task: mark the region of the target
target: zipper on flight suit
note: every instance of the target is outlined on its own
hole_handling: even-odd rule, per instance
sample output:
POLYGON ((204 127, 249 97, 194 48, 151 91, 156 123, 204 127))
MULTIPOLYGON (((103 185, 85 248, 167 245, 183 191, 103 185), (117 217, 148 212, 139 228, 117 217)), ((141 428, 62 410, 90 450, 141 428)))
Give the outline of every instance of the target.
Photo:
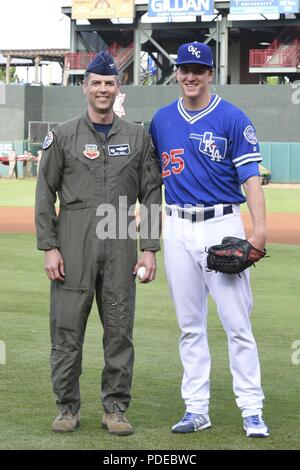
POLYGON ((102 143, 102 148, 104 156, 104 173, 103 175, 104 183, 105 201, 108 202, 107 195, 108 197, 107 190, 107 173, 108 155, 106 148, 108 145, 109 140, 112 135, 116 134, 116 132, 111 133, 112 129, 110 129, 107 135, 106 137, 105 135, 105 140, 103 144, 102 143))
POLYGON ((104 157, 103 177, 104 183, 104 199, 107 204, 107 173, 106 175, 107 167, 107 155, 105 146, 107 141, 107 136, 103 145, 102 143, 102 146, 104 157))
MULTIPOLYGON (((104 195, 104 202, 106 199, 106 169, 107 157, 105 148, 106 140, 103 142, 102 138, 100 137, 99 133, 96 133, 98 142, 100 143, 99 148, 102 148, 103 154, 103 178, 104 188, 104 192, 103 197, 104 195)), ((93 179, 93 183, 95 187, 95 179, 93 179)), ((94 191, 94 187, 93 190, 93 194, 95 194, 94 191)), ((101 159, 101 155, 100 153, 100 157, 101 159)))

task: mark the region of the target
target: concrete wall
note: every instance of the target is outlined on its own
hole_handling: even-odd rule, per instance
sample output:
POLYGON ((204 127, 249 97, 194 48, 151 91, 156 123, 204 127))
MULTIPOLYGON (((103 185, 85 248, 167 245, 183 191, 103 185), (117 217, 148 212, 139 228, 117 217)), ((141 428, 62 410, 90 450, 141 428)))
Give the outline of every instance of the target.
MULTIPOLYGON (((212 85, 212 92, 220 95, 245 111, 255 125, 261 146, 264 159, 264 165, 271 168, 273 181, 292 182, 300 182, 300 86, 284 85, 269 86, 265 85, 234 85, 218 86, 212 85)), ((28 121, 61 122, 82 114, 86 108, 86 98, 82 91, 81 87, 46 87, 18 86, 10 85, 5 87, 5 94, 1 93, 0 108, 0 152, 5 146, 14 145, 18 153, 22 152, 23 148, 27 148, 28 126, 28 121)), ((156 110, 160 107, 178 98, 181 94, 177 85, 169 86, 147 86, 141 87, 125 86, 120 89, 126 96, 124 104, 126 113, 125 119, 148 124, 156 110)))
POLYGON ((11 85, 9 86, 5 86, 1 94, 0 111, 0 142, 7 141, 23 140, 24 136, 24 126, 25 104, 25 87, 11 85))
MULTIPOLYGON (((295 142, 300 141, 300 103, 296 104, 295 98, 297 90, 288 85, 278 85, 274 86, 258 85, 237 85, 215 86, 212 86, 212 92, 217 93, 223 98, 228 100, 242 109, 250 117, 254 124, 260 141, 279 142, 295 142)), ((125 106, 126 114, 126 118, 136 121, 143 122, 151 120, 153 114, 158 107, 162 106, 175 99, 179 96, 178 87, 174 86, 163 87, 159 86, 141 87, 137 88, 123 86, 122 91, 126 93, 125 106)))
MULTIPOLYGON (((212 85, 212 91, 220 95, 245 111, 254 123, 260 141, 275 142, 295 142, 300 141, 300 104, 296 104, 295 96, 297 91, 289 85, 268 86, 264 85, 234 85, 218 86, 212 85)), ((180 94, 179 89, 175 84, 170 86, 147 86, 141 87, 123 86, 120 91, 126 94, 125 103, 126 119, 138 122, 145 122, 150 121, 153 115, 158 108, 178 98, 180 94)), ((80 87, 44 87, 43 116, 43 121, 64 121, 82 113, 86 107, 86 100, 80 87)))
MULTIPOLYGON (((212 85, 212 92, 216 93, 243 109, 252 120, 255 126, 260 141, 277 142, 300 142, 300 91, 290 85, 278 85, 274 86, 260 85, 234 85, 218 86, 212 85)), ((6 87, 6 99, 5 104, 0 104, 0 141, 27 139, 28 120, 36 121, 61 122, 81 114, 86 108, 86 99, 80 87, 64 87, 48 86, 44 87, 18 86, 10 85, 6 87)), ((121 91, 126 94, 125 103, 126 119, 138 122, 145 122, 150 121, 155 111, 160 107, 179 97, 179 88, 175 85, 169 86, 143 86, 139 87, 129 86, 122 87, 121 91)))
POLYGON ((42 111, 43 105, 43 87, 37 86, 31 86, 25 85, 25 103, 24 126, 24 138, 28 138, 28 125, 29 121, 43 121, 42 111))
POLYGON ((300 142, 285 143, 283 142, 262 142, 260 146, 261 152, 263 159, 263 165, 271 170, 272 175, 271 178, 273 182, 290 183, 300 183, 300 142))
POLYGON ((48 86, 43 88, 43 102, 42 113, 43 121, 48 122, 62 122, 81 114, 86 108, 86 99, 81 87, 77 86, 72 87, 48 86))
POLYGON ((217 87, 217 93, 221 96, 243 109, 253 122, 256 128, 259 140, 262 141, 285 142, 300 141, 300 103, 297 104, 296 95, 296 90, 289 85, 278 85, 274 86, 256 85, 233 85, 229 86, 217 87))

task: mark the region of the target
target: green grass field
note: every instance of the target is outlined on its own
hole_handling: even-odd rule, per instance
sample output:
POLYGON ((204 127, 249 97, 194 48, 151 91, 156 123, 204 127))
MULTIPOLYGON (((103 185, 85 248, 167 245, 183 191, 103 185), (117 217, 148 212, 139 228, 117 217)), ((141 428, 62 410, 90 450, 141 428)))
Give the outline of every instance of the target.
POLYGON ((100 323, 95 309, 91 312, 85 340, 83 372, 81 380, 82 404, 82 423, 80 429, 70 435, 54 434, 51 430, 51 423, 56 414, 50 381, 49 364, 48 280, 43 273, 43 255, 35 250, 35 236, 0 234, 2 257, 0 267, 1 290, 0 295, 0 340, 5 341, 7 353, 6 365, 0 365, 0 449, 134 449, 156 450, 237 449, 300 449, 299 382, 300 365, 292 364, 292 342, 300 339, 299 286, 300 246, 269 245, 270 257, 252 269, 252 283, 255 301, 252 320, 261 358, 263 385, 266 397, 264 416, 272 431, 271 438, 251 440, 244 435, 239 411, 235 405, 228 366, 226 338, 218 319, 214 305, 210 304, 209 325, 209 338, 212 358, 211 399, 210 417, 213 425, 211 430, 185 435, 173 435, 169 428, 183 415, 184 409, 180 395, 181 367, 178 351, 179 333, 172 304, 168 292, 160 254, 158 258, 158 279, 147 286, 138 285, 135 333, 136 354, 131 406, 127 414, 135 429, 135 435, 126 437, 109 436, 99 425, 102 410, 99 398, 100 375, 103 364, 100 323))
POLYGON ((1 178, 0 181, 0 206, 30 207, 34 206, 35 191, 36 179, 22 179, 12 180, 1 178))
MULTIPOLYGON (((0 181, 0 206, 7 206, 30 207, 34 207, 34 197, 36 181, 35 179, 28 180, 24 179, 16 180, 10 180, 1 178, 0 181)), ((273 188, 272 185, 264 186, 267 209, 268 212, 279 212, 300 213, 300 189, 280 188, 273 188)), ((245 203, 242 207, 244 211, 247 210, 245 203)))
MULTIPOLYGON (((127 437, 112 437, 99 427, 102 410, 99 398, 99 388, 103 359, 101 343, 101 328, 96 309, 92 311, 87 330, 84 351, 83 373, 81 382, 82 402, 82 424, 80 430, 70 435, 57 435, 51 432, 51 423, 56 414, 50 380, 49 359, 49 323, 48 318, 49 290, 48 281, 43 272, 43 255, 35 250, 35 240, 33 235, 0 234, 2 253, 0 268, 1 289, 0 294, 0 341, 5 341, 7 356, 6 365, 0 365, 0 449, 129 449, 162 450, 241 449, 300 449, 299 378, 300 365, 292 363, 293 342, 300 339, 299 298, 299 284, 300 246, 268 245, 269 258, 252 270, 252 283, 255 301, 252 322, 261 357, 263 384, 266 397, 264 414, 273 435, 264 440, 252 440, 245 437, 239 412, 234 401, 228 364, 226 338, 216 314, 215 306, 210 303, 209 334, 212 362, 210 415, 213 426, 211 430, 189 435, 172 435, 170 428, 183 414, 184 408, 180 395, 180 387, 182 371, 178 350, 179 333, 163 270, 161 253, 158 257, 158 276, 156 282, 146 286, 138 285, 135 331, 136 355, 131 406, 127 414, 135 429, 135 435, 127 437)), ((35 180, 0 180, 0 206, 16 206, 31 207, 34 203, 35 180)), ((280 189, 269 186, 264 188, 268 212, 300 212, 300 189, 280 189)))

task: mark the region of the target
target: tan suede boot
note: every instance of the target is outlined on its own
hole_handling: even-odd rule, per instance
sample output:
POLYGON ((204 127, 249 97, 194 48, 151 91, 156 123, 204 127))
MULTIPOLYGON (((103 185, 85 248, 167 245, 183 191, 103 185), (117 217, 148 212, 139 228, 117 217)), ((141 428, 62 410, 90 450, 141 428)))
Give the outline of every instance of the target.
POLYGON ((78 411, 74 416, 71 412, 61 413, 56 417, 52 424, 52 430, 55 432, 74 432, 76 429, 80 424, 80 412, 78 411))
POLYGON ((120 411, 110 413, 104 413, 102 420, 102 427, 106 429, 110 434, 122 436, 129 435, 133 434, 133 429, 132 427, 124 415, 124 413, 120 411))

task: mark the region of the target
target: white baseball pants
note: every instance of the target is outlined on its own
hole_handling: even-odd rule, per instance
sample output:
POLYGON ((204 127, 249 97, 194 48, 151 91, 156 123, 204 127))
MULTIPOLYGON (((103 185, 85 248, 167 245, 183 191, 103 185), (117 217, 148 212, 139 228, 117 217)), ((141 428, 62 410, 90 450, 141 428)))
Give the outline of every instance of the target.
MULTIPOLYGON (((241 277, 207 271, 206 254, 205 249, 214 244, 219 244, 225 236, 245 237, 243 225, 238 205, 235 205, 233 214, 221 215, 202 222, 195 222, 177 217, 172 205, 172 215, 165 218, 164 233, 164 246, 165 266, 170 292, 175 306, 178 323, 181 330, 179 349, 184 370, 181 391, 188 412, 207 414, 209 409, 210 387, 209 377, 211 364, 207 336, 207 302, 209 292, 217 306, 218 314, 227 335, 230 368, 233 379, 233 388, 238 406, 241 410, 243 417, 261 413, 264 396, 261 386, 259 357, 249 318, 252 308, 252 297, 248 269, 241 273, 241 277)), ((217 214, 221 214, 219 206, 215 206, 217 214)))

